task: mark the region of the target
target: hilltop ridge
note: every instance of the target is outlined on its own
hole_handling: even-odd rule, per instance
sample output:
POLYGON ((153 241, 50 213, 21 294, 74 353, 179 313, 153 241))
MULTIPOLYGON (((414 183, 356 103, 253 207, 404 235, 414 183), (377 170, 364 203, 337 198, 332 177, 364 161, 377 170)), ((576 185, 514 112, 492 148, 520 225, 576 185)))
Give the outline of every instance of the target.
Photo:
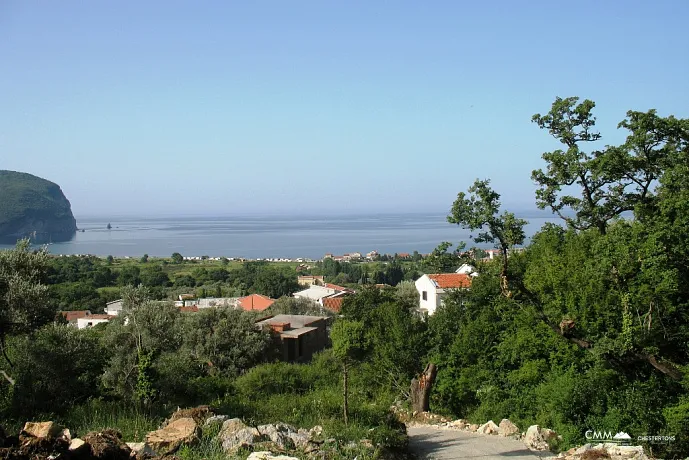
POLYGON ((0 170, 0 241, 7 243, 13 243, 18 239, 29 237, 35 242, 64 241, 71 239, 77 230, 76 221, 71 210, 71 204, 57 184, 42 178, 27 173, 4 170, 0 170))

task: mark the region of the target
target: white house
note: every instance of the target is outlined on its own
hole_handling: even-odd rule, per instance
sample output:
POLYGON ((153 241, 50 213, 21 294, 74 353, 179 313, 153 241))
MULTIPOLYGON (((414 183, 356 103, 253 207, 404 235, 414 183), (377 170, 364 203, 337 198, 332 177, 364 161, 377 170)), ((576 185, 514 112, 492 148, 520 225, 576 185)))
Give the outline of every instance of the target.
POLYGON ((469 264, 465 263, 464 262, 455 272, 455 273, 469 275, 473 277, 478 276, 478 274, 475 270, 474 267, 469 264))
POLYGON ((93 314, 77 319, 77 328, 80 329, 89 328, 101 323, 107 323, 116 316, 104 314, 93 314))
POLYGON ((324 297, 326 297, 339 292, 335 289, 317 285, 311 285, 306 289, 295 293, 292 295, 296 298, 305 298, 314 301, 318 302, 324 297))
POLYGON ((107 315, 115 316, 122 312, 123 305, 123 301, 124 300, 121 299, 113 301, 107 303, 106 305, 106 309, 105 310, 107 315))
POLYGON ((456 289, 465 289, 471 287, 471 276, 466 274, 456 273, 448 273, 446 274, 425 274, 415 281, 416 288, 419 293, 420 300, 419 305, 422 312, 426 312, 430 315, 434 314, 438 306, 442 304, 444 296, 451 290, 456 289))

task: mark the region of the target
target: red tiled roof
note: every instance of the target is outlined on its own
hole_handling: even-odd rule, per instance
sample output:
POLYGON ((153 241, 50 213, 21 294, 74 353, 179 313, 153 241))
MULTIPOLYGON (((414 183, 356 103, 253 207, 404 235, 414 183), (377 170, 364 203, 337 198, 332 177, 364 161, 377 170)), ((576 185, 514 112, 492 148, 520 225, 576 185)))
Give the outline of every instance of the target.
POLYGON ((349 291, 350 289, 337 285, 330 283, 324 283, 324 287, 331 289, 333 289, 339 291, 349 291))
POLYGON ((194 305, 195 306, 190 306, 178 307, 180 312, 198 312, 199 310, 198 306, 194 305))
POLYGON ((428 277, 436 283, 437 287, 442 288, 440 289, 465 288, 470 287, 472 278, 468 275, 464 274, 450 273, 452 274, 429 274, 428 277))
POLYGON ((115 315, 101 314, 95 314, 91 315, 88 315, 83 318, 94 319, 105 319, 109 320, 117 317, 115 315))
POLYGON ((323 307, 327 309, 336 313, 339 313, 341 309, 343 301, 344 301, 344 297, 326 297, 322 299, 323 307))
POLYGON ((80 311, 61 311, 60 313, 68 322, 72 322, 77 320, 77 319, 92 315, 90 314, 92 313, 88 310, 82 310, 80 311))
POLYGON ((239 299, 238 304, 241 308, 247 311, 256 310, 261 311, 266 309, 272 305, 275 301, 275 300, 265 296, 258 294, 253 294, 239 299))

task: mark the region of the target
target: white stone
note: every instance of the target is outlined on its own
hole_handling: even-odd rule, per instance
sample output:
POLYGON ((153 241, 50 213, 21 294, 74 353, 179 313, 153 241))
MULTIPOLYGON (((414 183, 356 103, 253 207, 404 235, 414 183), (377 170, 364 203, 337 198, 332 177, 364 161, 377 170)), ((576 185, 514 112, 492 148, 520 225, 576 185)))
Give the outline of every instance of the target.
POLYGON ((499 431, 499 427, 491 420, 484 424, 479 427, 477 431, 479 433, 491 435, 497 435, 499 431))
POLYGON ((283 455, 279 455, 275 456, 271 452, 267 451, 262 451, 258 452, 254 452, 250 454, 247 458, 247 460, 300 460, 297 458, 283 455))
POLYGON ((508 419, 502 419, 499 425, 499 436, 509 436, 518 435, 520 431, 518 427, 508 419))
POLYGON ((542 433, 540 426, 536 425, 531 425, 527 430, 524 436, 523 442, 528 448, 540 451, 545 451, 549 449, 549 446, 542 433))

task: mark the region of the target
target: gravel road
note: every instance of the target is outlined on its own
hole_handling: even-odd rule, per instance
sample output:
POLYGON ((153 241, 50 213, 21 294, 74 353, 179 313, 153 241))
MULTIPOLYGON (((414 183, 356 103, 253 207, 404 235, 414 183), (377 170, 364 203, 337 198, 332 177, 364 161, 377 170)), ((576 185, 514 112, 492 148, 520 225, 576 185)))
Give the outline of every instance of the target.
POLYGON ((497 436, 479 434, 457 430, 445 429, 429 426, 414 426, 407 429, 411 451, 417 455, 420 460, 478 459, 487 460, 536 460, 553 456, 548 452, 539 453, 531 451, 520 441, 497 436))

